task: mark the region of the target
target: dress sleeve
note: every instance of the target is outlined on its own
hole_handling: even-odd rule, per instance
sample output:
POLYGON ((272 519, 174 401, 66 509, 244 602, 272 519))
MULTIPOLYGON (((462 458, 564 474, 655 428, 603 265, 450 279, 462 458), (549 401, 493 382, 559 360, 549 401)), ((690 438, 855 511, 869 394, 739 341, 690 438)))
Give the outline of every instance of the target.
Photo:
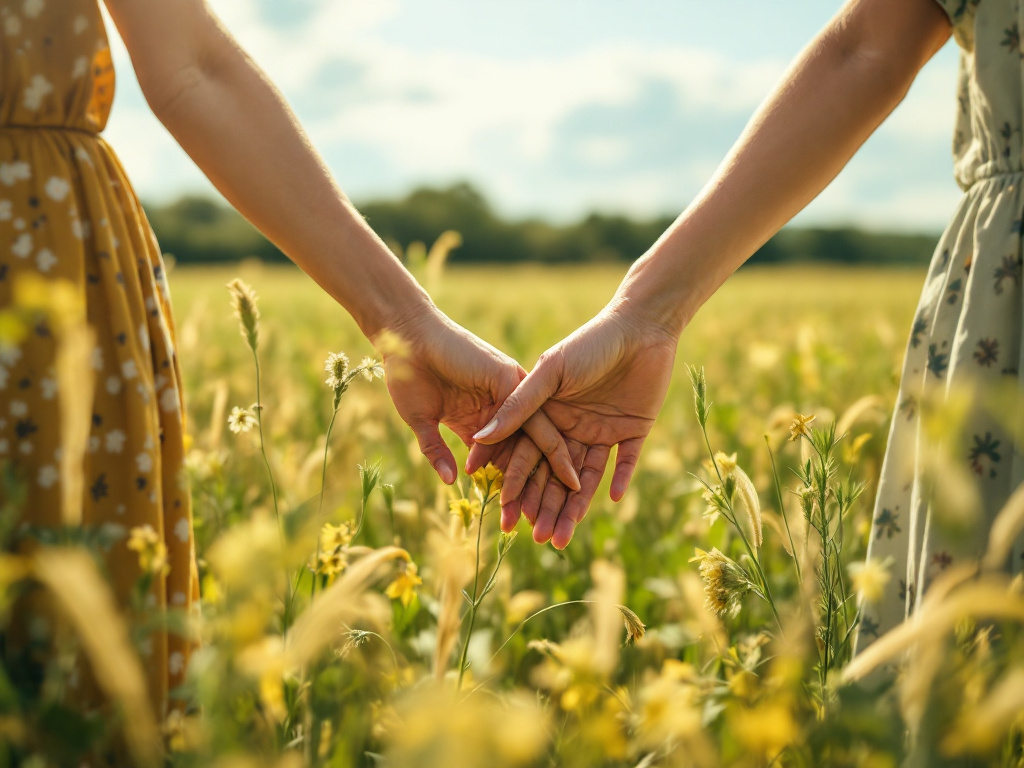
POLYGON ((934 0, 947 15, 954 26, 964 17, 968 10, 968 6, 976 6, 979 0, 934 0))

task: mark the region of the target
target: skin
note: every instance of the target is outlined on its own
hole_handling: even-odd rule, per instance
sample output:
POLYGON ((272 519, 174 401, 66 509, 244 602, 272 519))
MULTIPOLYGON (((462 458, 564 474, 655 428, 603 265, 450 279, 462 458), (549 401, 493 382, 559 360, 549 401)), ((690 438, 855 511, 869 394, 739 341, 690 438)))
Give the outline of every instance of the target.
MULTIPOLYGON (((544 353, 537 364, 476 439, 485 445, 505 440, 532 414, 544 412, 568 439, 574 458, 585 452, 580 492, 569 492, 542 467, 531 476, 537 450, 519 443, 511 455, 502 497, 502 528, 510 531, 521 512, 534 524, 534 540, 565 548, 595 494, 612 446, 618 446, 610 497, 618 501, 628 487, 644 441, 663 403, 679 337, 697 310, 741 264, 826 187, 903 98, 920 69, 951 36, 949 19, 934 0, 850 0, 798 57, 758 111, 706 187, 654 245, 629 271, 608 305, 586 325, 544 353)), ((471 464, 487 454, 471 451, 471 464)))
MULTIPOLYGON (((420 448, 444 483, 452 484, 457 476, 455 459, 439 433, 439 424, 445 424, 467 443, 526 375, 517 363, 447 318, 366 223, 336 183, 280 93, 220 23, 204 0, 106 0, 107 7, 128 49, 143 93, 156 116, 229 202, 351 313, 369 340, 379 342, 385 329, 401 337, 406 352, 402 357, 383 349, 389 389, 397 410, 416 435, 420 448)), ((546 457, 557 476, 572 487, 580 487, 565 441, 543 413, 523 421, 524 434, 480 454, 485 460, 508 461, 514 441, 532 446, 546 457)))

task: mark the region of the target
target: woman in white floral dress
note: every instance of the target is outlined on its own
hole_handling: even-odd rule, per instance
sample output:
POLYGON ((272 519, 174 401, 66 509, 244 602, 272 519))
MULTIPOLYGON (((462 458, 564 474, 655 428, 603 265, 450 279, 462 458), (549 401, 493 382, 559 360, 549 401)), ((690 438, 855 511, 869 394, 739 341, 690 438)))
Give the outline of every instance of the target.
MULTIPOLYGON (((756 115, 711 182, 646 255, 633 266, 605 310, 577 332, 548 351, 477 439, 485 443, 502 440, 540 405, 584 456, 583 494, 567 494, 541 470, 527 480, 530 464, 511 463, 503 493, 503 527, 511 528, 522 510, 534 525, 534 538, 564 548, 585 513, 613 445, 619 448, 610 492, 615 500, 624 494, 644 440, 665 397, 678 337, 699 307, 743 261, 819 193, 899 102, 919 70, 953 34, 962 52, 955 147, 955 175, 965 194, 934 255, 912 330, 873 520, 869 557, 886 563, 894 576, 881 602, 866 606, 860 636, 861 647, 908 617, 930 578, 960 558, 976 559, 984 550, 994 517, 1024 480, 1021 365, 1024 360, 1024 288, 1022 284, 1022 220, 1024 216, 1024 46, 1024 2, 1013 0, 850 0, 796 61, 756 115), (985 398, 996 389, 1007 395, 1008 410, 996 412, 991 397, 975 404, 966 417, 963 441, 944 448, 960 473, 951 475, 938 465, 939 481, 973 474, 978 486, 975 514, 966 530, 948 515, 950 493, 934 494, 937 440, 921 419, 922 398, 930 388, 942 401, 969 385, 985 398), (523 504, 513 499, 525 485, 523 504)), ((1018 540, 1006 568, 1021 571, 1024 548, 1018 540)))

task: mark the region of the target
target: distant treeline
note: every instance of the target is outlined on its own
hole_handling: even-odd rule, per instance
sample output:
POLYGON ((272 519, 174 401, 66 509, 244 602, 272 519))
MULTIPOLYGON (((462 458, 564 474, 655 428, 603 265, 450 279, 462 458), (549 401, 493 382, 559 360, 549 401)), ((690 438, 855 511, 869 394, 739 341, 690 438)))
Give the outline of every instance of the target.
MULTIPOLYGON (((575 223, 558 225, 538 219, 511 221, 496 214, 483 196, 467 183, 443 189, 419 188, 401 200, 365 201, 358 207, 375 230, 398 251, 416 240, 431 245, 443 231, 454 229, 462 235, 463 243, 449 258, 456 263, 493 263, 538 262, 546 263, 632 261, 642 255, 673 220, 669 217, 639 220, 625 216, 594 213, 575 223)), ((231 208, 209 198, 185 197, 169 204, 145 207, 163 250, 181 263, 213 263, 253 258, 284 262, 285 256, 231 208)), ((789 227, 774 237, 753 256, 751 263, 826 262, 899 265, 928 263, 938 235, 878 233, 849 228, 827 229, 789 227)))

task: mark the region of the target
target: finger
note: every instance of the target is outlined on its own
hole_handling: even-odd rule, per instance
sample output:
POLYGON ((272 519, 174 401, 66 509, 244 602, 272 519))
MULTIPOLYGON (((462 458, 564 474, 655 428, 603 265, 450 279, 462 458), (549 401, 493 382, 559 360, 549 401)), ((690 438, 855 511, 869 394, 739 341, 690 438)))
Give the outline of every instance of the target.
POLYGON ((542 410, 538 410, 523 424, 523 429, 547 459, 555 476, 569 488, 575 491, 580 489, 580 483, 565 440, 562 435, 542 410))
POLYGON ((610 447, 597 445, 590 448, 580 473, 581 491, 569 495, 557 522, 551 540, 554 547, 564 549, 569 543, 577 526, 585 517, 592 501, 596 494, 605 471, 610 453, 610 447))
MULTIPOLYGON (((534 540, 538 543, 543 543, 550 540, 569 493, 568 489, 552 475, 546 484, 534 528, 534 540)), ((584 464, 588 449, 584 444, 570 440, 570 447, 575 467, 580 467, 584 464)))
POLYGON ((502 531, 510 534, 517 524, 521 514, 521 500, 517 498, 501 506, 501 517, 500 526, 502 531))
POLYGON ((489 423, 472 437, 475 441, 493 444, 509 436, 522 426, 556 391, 558 384, 554 368, 545 364, 543 355, 536 368, 526 376, 514 391, 510 394, 489 423))
POLYGON ((567 490, 556 477, 551 477, 545 487, 533 532, 534 541, 538 543, 545 543, 550 540, 560 513, 568 494, 567 490))
POLYGON ((425 421, 410 425, 416 437, 421 453, 425 456, 444 484, 450 485, 454 483, 457 477, 456 466, 454 456, 440 435, 437 422, 425 421))
POLYGON ((513 436, 495 445, 486 445, 478 443, 471 444, 465 465, 465 473, 469 475, 490 463, 505 472, 506 468, 518 439, 518 434, 513 436))
POLYGON ((531 526, 535 525, 544 489, 550 476, 550 468, 545 460, 538 466, 537 470, 529 479, 521 497, 521 505, 522 513, 527 519, 531 526))
POLYGON ((645 438, 634 438, 622 442, 618 444, 616 456, 616 464, 610 490, 610 498, 616 502, 620 501, 625 494, 628 488, 638 462, 645 438))
POLYGON ((520 497, 534 469, 541 460, 543 455, 540 450, 528 436, 522 436, 516 443, 506 469, 501 494, 501 504, 505 504, 520 497))

